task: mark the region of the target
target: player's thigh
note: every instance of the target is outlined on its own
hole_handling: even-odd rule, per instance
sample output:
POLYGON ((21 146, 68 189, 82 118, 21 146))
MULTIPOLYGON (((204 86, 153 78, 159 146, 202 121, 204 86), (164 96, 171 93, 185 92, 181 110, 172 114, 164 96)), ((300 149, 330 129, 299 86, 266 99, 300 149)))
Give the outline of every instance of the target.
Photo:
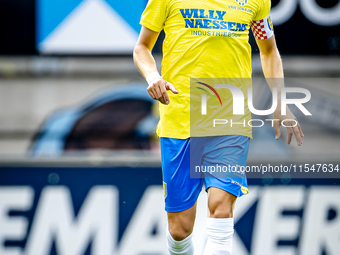
POLYGON ((245 168, 247 160, 249 148, 249 138, 242 136, 227 136, 221 137, 209 138, 206 146, 205 147, 206 149, 203 160, 203 164, 207 169, 211 169, 211 172, 205 172, 205 186, 208 193, 208 199, 209 213, 210 217, 219 218, 228 218, 233 217, 233 208, 237 197, 240 197, 248 193, 247 179, 246 179, 245 173, 240 170, 245 168))
POLYGON ((248 193, 248 188, 246 176, 244 170, 246 166, 249 148, 249 138, 242 136, 227 136, 221 137, 211 138, 211 141, 207 144, 205 153, 203 159, 203 166, 210 171, 205 171, 205 184, 206 190, 212 187, 221 189, 237 197, 240 197, 248 193))
POLYGON ((203 186, 204 180, 200 178, 190 178, 190 139, 183 140, 167 138, 161 138, 161 153, 162 159, 163 181, 165 201, 165 210, 169 213, 177 213, 186 211, 194 206, 201 191, 203 186))

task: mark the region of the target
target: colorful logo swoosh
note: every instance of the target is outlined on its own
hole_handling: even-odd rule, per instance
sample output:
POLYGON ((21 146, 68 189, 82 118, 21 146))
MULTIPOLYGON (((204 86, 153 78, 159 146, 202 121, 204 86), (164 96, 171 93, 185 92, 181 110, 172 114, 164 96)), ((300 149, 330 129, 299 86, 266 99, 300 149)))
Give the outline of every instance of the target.
MULTIPOLYGON (((201 82, 197 82, 197 83, 205 86, 211 90, 216 96, 218 98, 221 105, 221 106, 223 105, 220 97, 216 90, 211 86, 207 84, 201 82)), ((215 99, 211 93, 210 91, 209 93, 209 91, 205 89, 200 87, 195 87, 197 88, 204 91, 211 96, 216 103, 217 103, 215 99)))

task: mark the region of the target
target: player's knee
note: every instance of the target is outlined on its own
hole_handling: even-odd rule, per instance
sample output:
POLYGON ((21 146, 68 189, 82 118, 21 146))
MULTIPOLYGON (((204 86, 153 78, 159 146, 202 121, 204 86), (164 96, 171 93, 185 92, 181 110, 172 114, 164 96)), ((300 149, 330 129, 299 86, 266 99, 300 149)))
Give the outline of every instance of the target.
POLYGON ((187 232, 183 230, 175 229, 177 230, 171 231, 170 230, 171 235, 175 241, 181 241, 188 237, 191 233, 192 232, 187 232))
POLYGON ((217 201, 216 202, 211 204, 209 207, 210 217, 213 218, 232 218, 233 216, 233 210, 232 205, 226 205, 221 202, 217 201))
POLYGON ((188 226, 184 226, 178 225, 177 226, 173 226, 169 228, 170 233, 174 240, 179 241, 181 241, 188 237, 192 232, 193 231, 193 227, 186 225, 188 226))

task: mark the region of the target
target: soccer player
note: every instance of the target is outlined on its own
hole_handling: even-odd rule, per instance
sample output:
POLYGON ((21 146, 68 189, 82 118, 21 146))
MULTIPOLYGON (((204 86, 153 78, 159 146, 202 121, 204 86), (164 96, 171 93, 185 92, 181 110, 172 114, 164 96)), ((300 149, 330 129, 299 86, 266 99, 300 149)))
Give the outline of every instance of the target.
MULTIPOLYGON (((260 53, 264 75, 268 81, 275 77, 273 82, 267 82, 270 88, 278 87, 278 107, 274 114, 274 119, 279 120, 274 122, 276 141, 281 137, 280 126, 281 121, 286 120, 286 126, 294 126, 295 117, 288 108, 285 116, 281 115, 280 91, 283 86, 283 68, 275 40, 270 16, 271 0, 150 0, 141 18, 142 29, 134 53, 134 60, 137 67, 149 84, 147 90, 151 97, 160 102, 160 121, 156 132, 161 138, 161 152, 165 201, 165 206, 168 216, 167 242, 170 255, 192 255, 194 251, 192 235, 196 212, 196 202, 203 185, 208 193, 208 208, 207 231, 208 238, 204 253, 206 255, 224 255, 231 254, 234 228, 233 224, 233 209, 237 198, 248 193, 246 178, 235 180, 231 178, 190 178, 190 148, 195 149, 202 164, 213 163, 224 165, 245 166, 247 160, 251 128, 226 128, 224 134, 200 137, 198 142, 190 134, 190 79, 195 78, 251 78, 251 49, 249 43, 249 29, 252 28, 260 53), (163 48, 162 75, 158 73, 155 62, 151 52, 161 30, 165 32, 163 48)), ((294 133, 298 145, 302 145, 303 134, 299 125, 287 128, 288 136, 287 141, 290 145, 294 133)))

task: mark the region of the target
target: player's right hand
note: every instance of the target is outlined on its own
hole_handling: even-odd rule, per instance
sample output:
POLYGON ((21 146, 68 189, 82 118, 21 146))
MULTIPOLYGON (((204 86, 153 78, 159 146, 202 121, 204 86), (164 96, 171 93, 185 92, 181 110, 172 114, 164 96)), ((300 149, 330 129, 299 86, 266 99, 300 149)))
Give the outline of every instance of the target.
POLYGON ((167 105, 171 102, 170 101, 167 91, 168 90, 172 91, 172 93, 177 94, 178 94, 178 92, 174 86, 174 85, 160 78, 153 81, 152 81, 147 89, 148 92, 150 96, 154 99, 159 101, 163 104, 167 105))

